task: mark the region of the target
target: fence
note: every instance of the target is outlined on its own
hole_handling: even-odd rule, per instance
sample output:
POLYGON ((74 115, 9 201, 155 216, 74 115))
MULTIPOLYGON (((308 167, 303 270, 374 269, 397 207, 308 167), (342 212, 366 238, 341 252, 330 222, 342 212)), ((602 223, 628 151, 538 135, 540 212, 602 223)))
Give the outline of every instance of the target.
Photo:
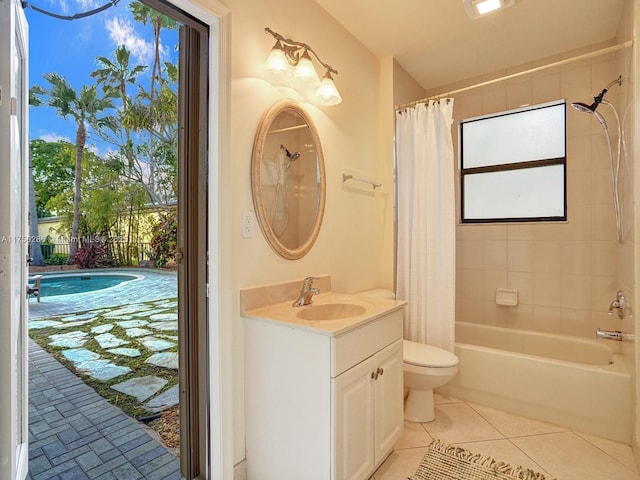
MULTIPOLYGON (((107 245, 107 251, 118 264, 127 264, 138 265, 146 260, 150 260, 150 243, 136 242, 138 243, 120 242, 112 242, 107 245)), ((42 255, 45 262, 55 254, 66 256, 70 255, 70 243, 43 243, 41 246, 42 255)))

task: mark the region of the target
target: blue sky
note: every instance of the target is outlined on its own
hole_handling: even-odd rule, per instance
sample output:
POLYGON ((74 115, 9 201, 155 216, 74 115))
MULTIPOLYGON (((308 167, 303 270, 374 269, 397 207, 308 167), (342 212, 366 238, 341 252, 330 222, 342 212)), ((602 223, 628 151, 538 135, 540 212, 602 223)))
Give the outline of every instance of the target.
MULTIPOLYGON (((70 84, 78 91, 85 85, 91 85, 95 80, 89 75, 96 67, 96 57, 100 55, 112 59, 116 48, 123 43, 131 52, 131 64, 150 65, 140 78, 147 82, 153 59, 153 33, 151 27, 134 21, 128 9, 129 0, 121 0, 117 5, 95 15, 71 21, 56 19, 27 8, 25 12, 29 26, 29 67, 30 85, 40 85, 48 89, 49 84, 43 78, 44 73, 55 72, 67 78, 70 84)), ((32 108, 30 110, 30 135, 32 139, 40 138, 51 142, 62 138, 74 143, 76 127, 72 119, 65 120, 55 115, 54 109, 47 107, 32 108)), ((105 4, 108 0, 28 0, 36 7, 62 15, 70 15, 88 11, 105 4)), ((176 62, 177 31, 164 31, 162 38, 163 59, 176 62)), ((95 136, 91 136, 86 145, 95 144, 98 153, 104 153, 108 147, 99 143, 95 136)))

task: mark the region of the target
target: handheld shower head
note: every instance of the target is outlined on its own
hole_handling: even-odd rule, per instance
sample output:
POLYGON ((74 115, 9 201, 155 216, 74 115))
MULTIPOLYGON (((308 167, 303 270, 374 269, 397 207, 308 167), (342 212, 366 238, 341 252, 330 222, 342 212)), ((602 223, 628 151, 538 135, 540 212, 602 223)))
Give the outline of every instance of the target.
POLYGON ((595 116, 602 128, 606 130, 607 128, 606 122, 603 116, 595 110, 600 102, 595 102, 590 106, 584 103, 580 102, 575 102, 571 104, 573 108, 581 112, 590 114, 595 116))
POLYGON ((603 116, 595 111, 600 103, 609 103, 605 100, 603 100, 605 95, 610 87, 616 84, 621 85, 622 79, 621 75, 618 78, 608 84, 600 93, 600 94, 594 97, 594 102, 590 105, 580 102, 575 102, 570 105, 578 111, 594 115, 600 124, 603 129, 607 130, 607 125, 603 116))
POLYGON ((287 150, 286 149, 286 154, 290 161, 294 161, 298 159, 300 156, 301 155, 300 152, 297 152, 291 153, 287 150))
MULTIPOLYGON (((598 95, 594 97, 594 102, 590 105, 580 102, 575 102, 571 104, 573 108, 584 113, 595 114, 598 106, 603 100, 604 96, 608 91, 610 87, 616 84, 621 85, 622 79, 621 74, 618 78, 608 84, 598 95)), ((603 118, 599 115, 596 115, 599 121, 603 118)))
POLYGON ((288 169, 293 161, 295 161, 301 156, 301 152, 295 152, 291 153, 285 146, 281 144, 280 147, 282 151, 284 151, 285 154, 288 160, 286 167, 288 169))
POLYGON ((588 105, 584 103, 580 102, 575 102, 571 104, 572 107, 577 110, 585 113, 592 114, 594 113, 596 108, 597 108, 597 104, 588 105))

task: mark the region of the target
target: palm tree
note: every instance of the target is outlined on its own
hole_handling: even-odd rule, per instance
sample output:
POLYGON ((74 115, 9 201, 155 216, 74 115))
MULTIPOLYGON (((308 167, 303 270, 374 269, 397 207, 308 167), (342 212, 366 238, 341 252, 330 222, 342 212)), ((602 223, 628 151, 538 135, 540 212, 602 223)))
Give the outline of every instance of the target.
POLYGON ((43 76, 51 86, 48 90, 39 87, 33 90, 36 95, 45 95, 44 101, 39 99, 36 104, 55 108, 57 114, 63 118, 72 117, 77 127, 75 143, 76 155, 74 189, 74 202, 69 262, 72 262, 78 248, 78 241, 80 217, 81 185, 82 181, 82 159, 87 137, 87 125, 94 128, 105 127, 99 115, 106 110, 114 107, 111 99, 113 95, 109 94, 102 97, 98 96, 97 86, 83 86, 79 92, 73 89, 65 78, 55 73, 48 73, 43 76))
POLYGON ((125 108, 130 104, 130 99, 127 93, 127 84, 135 84, 137 80, 138 75, 146 70, 147 66, 140 65, 130 68, 130 52, 125 45, 120 45, 115 52, 114 61, 102 56, 95 57, 100 68, 91 73, 91 77, 97 78, 98 85, 102 85, 103 93, 110 96, 110 89, 117 89, 119 98, 121 99, 125 108))
POLYGON ((151 75, 151 96, 153 97, 155 93, 155 84, 156 80, 160 80, 162 76, 162 72, 160 54, 160 34, 162 29, 179 29, 180 25, 178 21, 155 10, 140 2, 135 1, 130 4, 129 7, 135 20, 140 22, 144 25, 151 24, 154 32, 154 60, 151 75))
POLYGON ((140 65, 131 68, 129 64, 130 58, 130 52, 124 44, 116 49, 113 61, 101 55, 95 58, 99 67, 91 73, 91 77, 96 78, 104 94, 121 100, 122 106, 111 121, 122 126, 125 134, 124 143, 115 139, 104 138, 105 140, 120 146, 122 152, 128 162, 129 171, 133 170, 135 161, 131 139, 131 127, 125 118, 131 109, 132 100, 126 91, 129 84, 135 85, 139 74, 145 71, 148 66, 140 65))

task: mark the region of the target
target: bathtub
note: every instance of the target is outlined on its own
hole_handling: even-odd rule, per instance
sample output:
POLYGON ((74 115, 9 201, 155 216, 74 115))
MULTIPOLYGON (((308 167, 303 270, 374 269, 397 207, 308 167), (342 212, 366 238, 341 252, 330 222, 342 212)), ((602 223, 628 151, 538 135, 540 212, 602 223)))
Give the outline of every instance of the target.
POLYGON ((448 384, 437 389, 438 393, 485 405, 527 417, 556 424, 571 429, 630 444, 632 421, 632 390, 631 377, 620 354, 606 342, 567 336, 517 330, 464 322, 456 322, 456 343, 455 352, 460 361, 458 376, 448 384))

